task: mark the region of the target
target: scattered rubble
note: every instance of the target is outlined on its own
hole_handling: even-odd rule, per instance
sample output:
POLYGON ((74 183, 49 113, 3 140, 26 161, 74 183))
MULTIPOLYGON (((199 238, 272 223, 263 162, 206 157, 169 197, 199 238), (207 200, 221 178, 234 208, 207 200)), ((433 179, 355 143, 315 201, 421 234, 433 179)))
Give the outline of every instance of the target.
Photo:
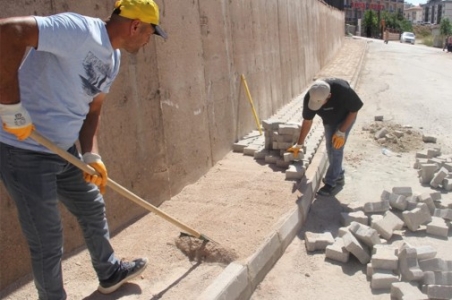
POLYGON ((423 149, 425 141, 436 142, 436 138, 425 136, 415 130, 409 125, 403 125, 397 124, 387 121, 383 121, 383 116, 375 116, 375 122, 369 125, 363 126, 362 131, 369 131, 369 136, 380 145, 394 152, 406 152, 423 149))
POLYGON ((447 205, 442 200, 440 192, 434 191, 430 193, 414 194, 411 187, 394 187, 391 191, 383 190, 379 201, 366 203, 360 206, 350 205, 351 212, 341 212, 341 222, 344 227, 339 228, 338 236, 334 238, 329 232, 321 234, 305 232, 305 242, 307 251, 325 250, 325 256, 331 260, 346 263, 351 255, 367 266, 367 274, 372 290, 388 290, 391 294, 391 299, 452 299, 452 261, 446 261, 436 256, 437 250, 428 245, 415 247, 398 238, 391 240, 396 232, 398 237, 403 236, 405 231, 415 232, 419 230, 425 231, 427 235, 447 240, 452 223, 452 204, 447 205))

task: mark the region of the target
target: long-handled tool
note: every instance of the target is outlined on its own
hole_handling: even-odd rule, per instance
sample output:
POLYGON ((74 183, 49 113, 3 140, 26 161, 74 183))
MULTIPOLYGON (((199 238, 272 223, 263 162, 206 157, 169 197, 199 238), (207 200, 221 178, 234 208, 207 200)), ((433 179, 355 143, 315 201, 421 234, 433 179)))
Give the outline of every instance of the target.
MULTIPOLYGON (((136 195, 109 178, 108 177, 107 186, 108 186, 123 196, 150 211, 156 214, 180 228, 188 233, 181 233, 182 237, 184 235, 192 236, 206 242, 212 242, 218 245, 218 243, 209 238, 205 235, 200 233, 181 222, 173 218, 164 212, 136 195)), ((37 142, 55 153, 83 171, 95 176, 97 173, 92 167, 75 157, 59 147, 36 131, 32 131, 30 137, 37 142)))

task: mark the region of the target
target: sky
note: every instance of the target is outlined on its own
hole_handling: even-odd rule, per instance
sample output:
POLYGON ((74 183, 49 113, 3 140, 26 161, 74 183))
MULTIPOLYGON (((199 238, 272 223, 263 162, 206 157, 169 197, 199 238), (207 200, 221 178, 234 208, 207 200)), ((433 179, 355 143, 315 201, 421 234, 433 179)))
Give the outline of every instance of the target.
POLYGON ((427 3, 427 0, 405 0, 405 3, 410 3, 414 5, 425 4, 427 3))

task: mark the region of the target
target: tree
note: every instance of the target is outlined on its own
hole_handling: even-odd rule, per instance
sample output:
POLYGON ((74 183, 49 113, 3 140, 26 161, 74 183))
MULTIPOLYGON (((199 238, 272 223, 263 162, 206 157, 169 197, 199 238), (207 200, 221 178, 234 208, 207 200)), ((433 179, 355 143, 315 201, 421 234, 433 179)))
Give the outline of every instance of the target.
POLYGON ((451 35, 452 33, 452 25, 449 19, 450 18, 444 18, 441 20, 440 27, 440 31, 441 35, 446 36, 451 35))
POLYGON ((412 25, 410 21, 404 18, 403 14, 399 11, 397 12, 393 12, 383 11, 381 14, 381 18, 385 20, 386 27, 387 27, 399 32, 410 31, 410 33, 413 29, 412 25))
POLYGON ((366 33, 367 37, 371 37, 375 32, 378 32, 378 19, 376 13, 372 10, 366 10, 364 14, 363 23, 363 24, 366 29, 366 33))

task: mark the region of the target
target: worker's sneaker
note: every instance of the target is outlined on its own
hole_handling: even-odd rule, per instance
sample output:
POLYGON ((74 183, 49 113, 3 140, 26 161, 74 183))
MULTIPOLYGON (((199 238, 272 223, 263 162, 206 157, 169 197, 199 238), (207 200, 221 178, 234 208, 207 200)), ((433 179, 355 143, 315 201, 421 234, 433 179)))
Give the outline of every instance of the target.
POLYGON ((317 194, 323 196, 330 196, 332 195, 335 188, 335 186, 332 186, 328 184, 325 184, 323 187, 318 190, 317 194))
POLYGON ((121 261, 119 269, 107 280, 101 280, 98 287, 98 291, 104 294, 109 294, 115 291, 125 283, 141 274, 145 270, 148 261, 147 258, 139 258, 129 262, 121 261))

